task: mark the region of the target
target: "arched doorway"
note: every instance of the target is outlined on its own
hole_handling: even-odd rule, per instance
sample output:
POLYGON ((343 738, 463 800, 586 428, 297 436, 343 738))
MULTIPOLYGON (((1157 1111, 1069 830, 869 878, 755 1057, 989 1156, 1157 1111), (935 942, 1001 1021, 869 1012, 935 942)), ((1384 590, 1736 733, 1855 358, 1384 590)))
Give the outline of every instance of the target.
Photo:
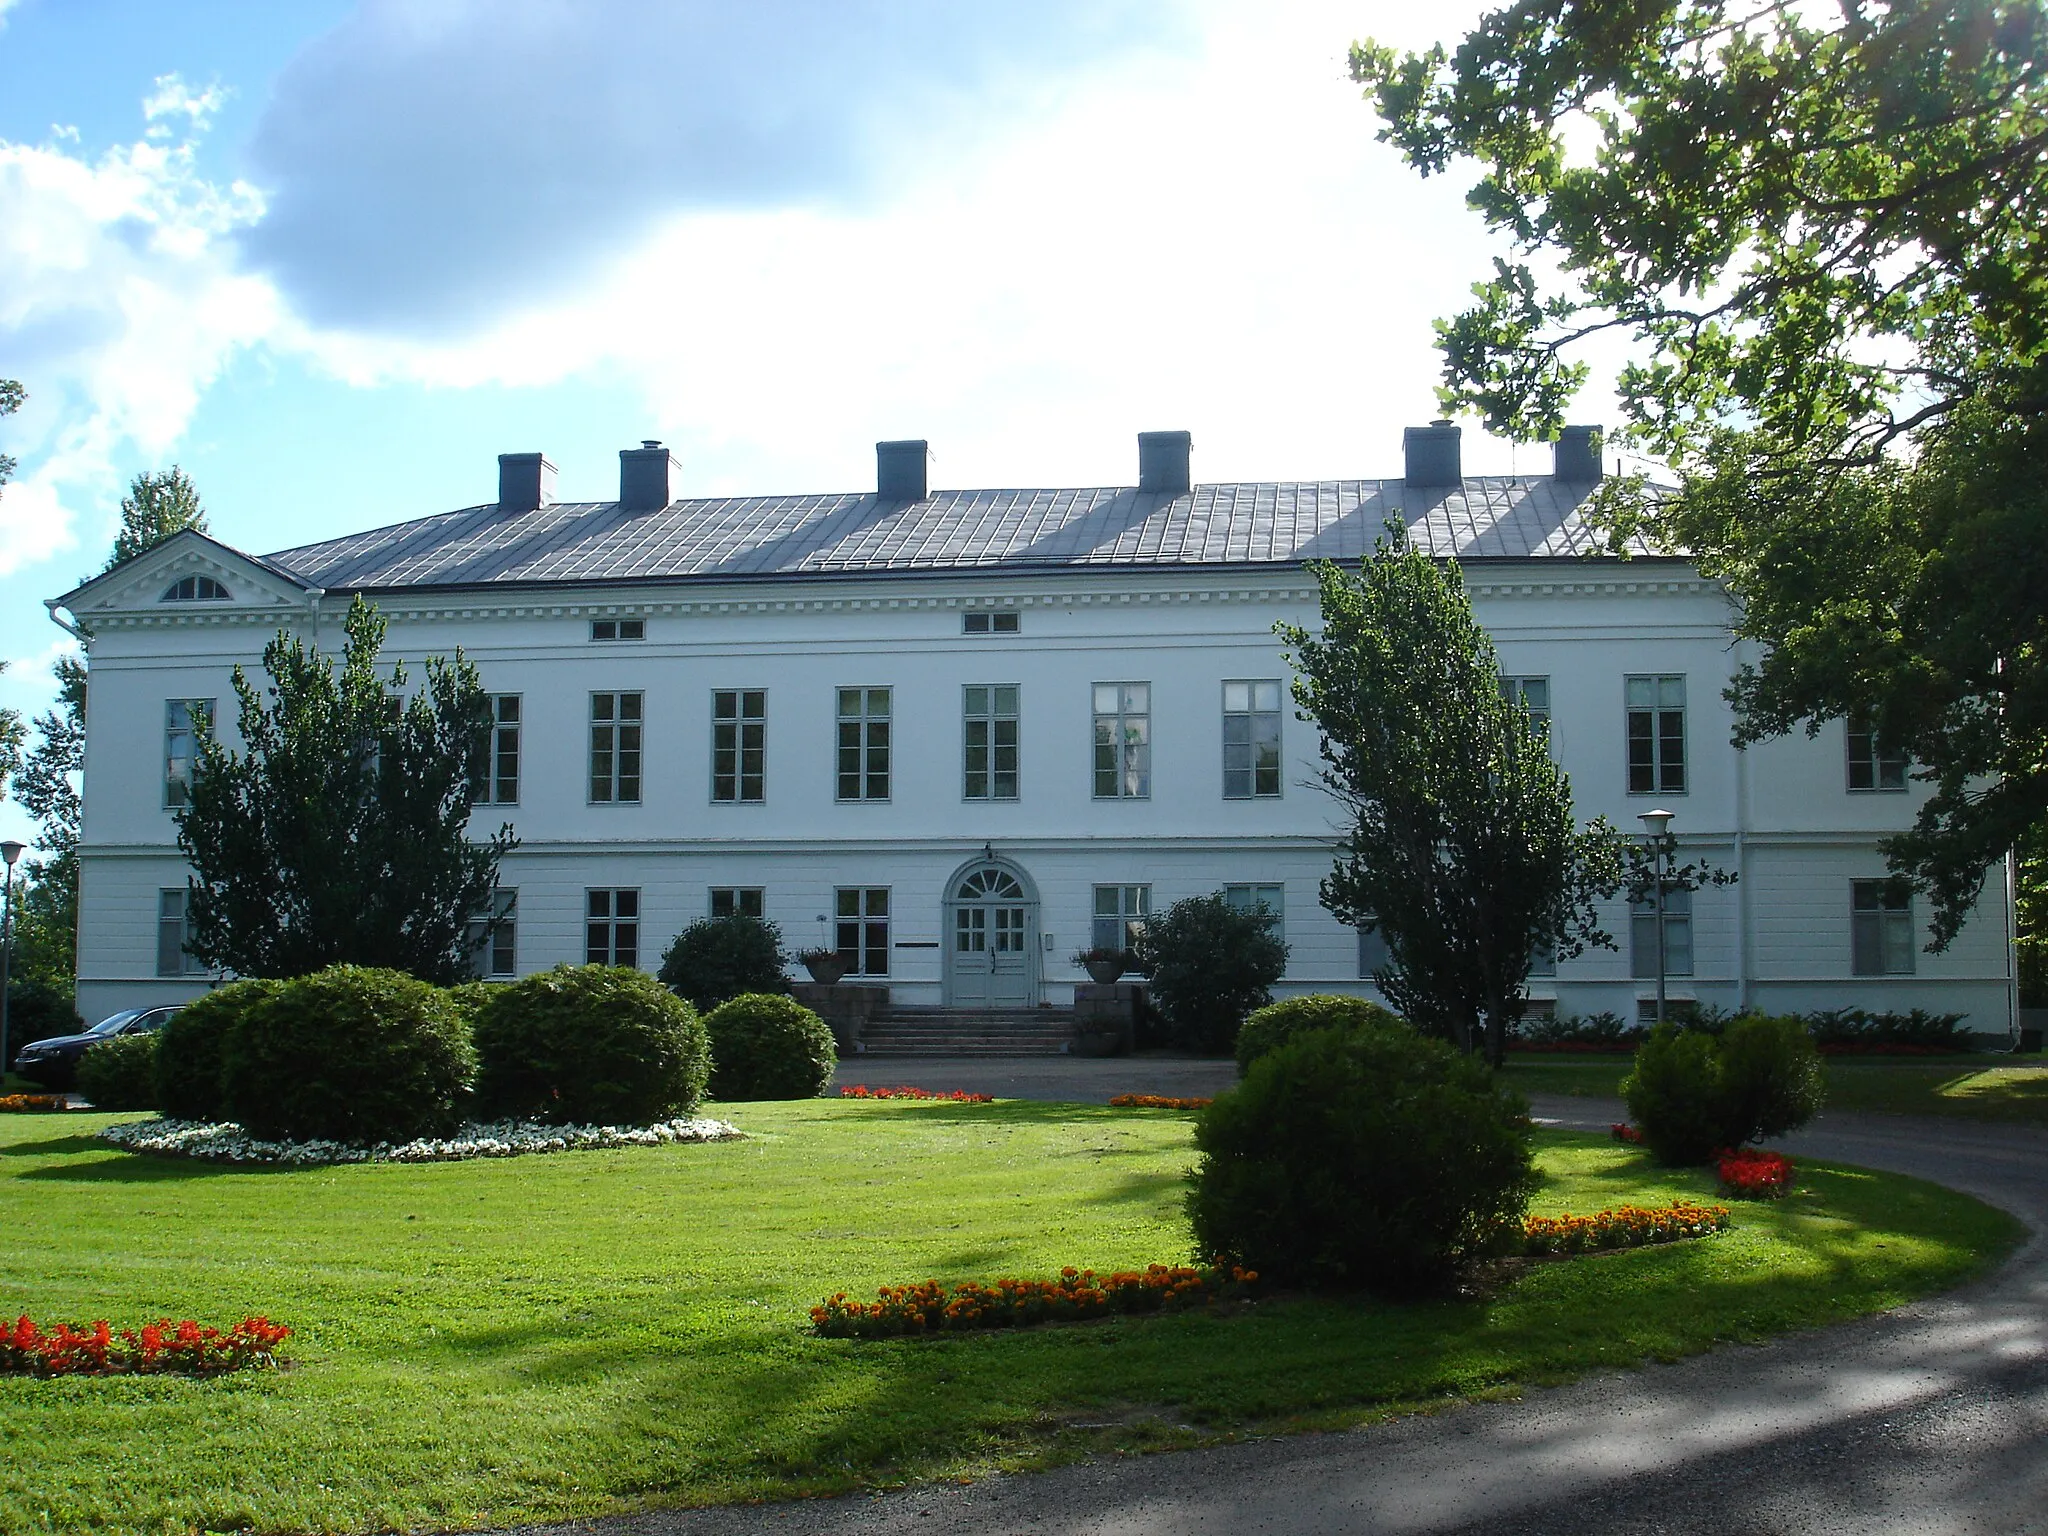
POLYGON ((1004 860, 983 858, 962 867, 948 882, 945 906, 945 983, 949 1007, 1030 1008, 1038 1004, 1040 977, 1038 922, 1039 905, 1035 889, 1022 869, 1004 860))

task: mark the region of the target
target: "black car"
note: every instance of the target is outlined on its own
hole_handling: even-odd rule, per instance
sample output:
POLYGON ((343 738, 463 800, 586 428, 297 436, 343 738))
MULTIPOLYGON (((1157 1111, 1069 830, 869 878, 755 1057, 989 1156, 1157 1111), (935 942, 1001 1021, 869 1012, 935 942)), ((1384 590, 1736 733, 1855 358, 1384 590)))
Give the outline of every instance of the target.
POLYGON ((106 1018, 83 1033, 36 1040, 22 1047, 16 1057, 13 1071, 55 1091, 73 1086, 78 1060, 91 1045, 123 1034, 156 1032, 179 1009, 175 1005, 122 1011, 106 1018))

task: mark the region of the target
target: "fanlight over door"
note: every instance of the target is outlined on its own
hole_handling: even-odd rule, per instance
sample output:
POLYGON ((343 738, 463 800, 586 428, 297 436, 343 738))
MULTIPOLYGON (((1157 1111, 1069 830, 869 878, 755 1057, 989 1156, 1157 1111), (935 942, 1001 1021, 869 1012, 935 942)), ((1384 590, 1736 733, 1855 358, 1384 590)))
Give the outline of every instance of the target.
POLYGON ((1036 971, 1034 904, 1016 875, 997 866, 975 869, 959 881, 952 893, 951 970, 951 1001, 955 1006, 1030 1007, 1034 999, 1036 971))

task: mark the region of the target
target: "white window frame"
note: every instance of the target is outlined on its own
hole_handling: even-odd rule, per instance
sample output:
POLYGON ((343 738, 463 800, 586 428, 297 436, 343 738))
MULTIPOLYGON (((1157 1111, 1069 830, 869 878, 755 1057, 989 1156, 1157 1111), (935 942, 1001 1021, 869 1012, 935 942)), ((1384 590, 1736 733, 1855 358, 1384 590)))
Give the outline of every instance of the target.
POLYGON ((1285 885, 1278 882, 1259 883, 1229 883, 1222 888, 1226 904, 1234 910, 1245 911, 1262 903, 1270 914, 1268 927, 1275 937, 1284 938, 1285 902, 1285 885))
POLYGON ((1099 884, 1092 887, 1090 947, 1130 950, 1135 944, 1134 929, 1152 915, 1152 886, 1148 883, 1099 884))
POLYGON ((519 783, 522 767, 522 695, 513 693, 490 695, 491 724, 484 777, 477 803, 512 805, 519 804, 519 783))
POLYGON ((644 693, 636 690, 591 692, 590 701, 588 784, 590 804, 640 805, 644 781, 644 693))
POLYGON ((1629 674, 1624 679, 1625 727, 1625 780, 1630 795, 1680 795, 1689 793, 1689 760, 1685 674, 1629 674), (1649 749, 1646 761, 1638 764, 1638 741, 1646 742, 1649 749), (1647 768, 1647 782, 1639 782, 1637 767, 1647 768), (1675 739, 1677 749, 1673 763, 1670 745, 1675 739), (1675 735, 1667 726, 1675 718, 1675 735))
POLYGON ((468 925, 472 973, 478 979, 508 978, 517 974, 517 887, 495 887, 488 915, 480 912, 472 916, 468 925))
POLYGON ((1851 974, 1858 976, 1909 976, 1916 973, 1917 936, 1911 891, 1893 894, 1886 878, 1851 880, 1851 974))
POLYGON ((834 924, 835 946, 846 963, 846 974, 859 976, 889 976, 891 940, 891 890, 887 887, 838 887, 834 895, 834 924))
POLYGON ((596 643, 626 643, 643 641, 645 637, 645 618, 609 618, 605 619, 592 619, 590 623, 590 640, 596 643))
POLYGON ((1092 726, 1091 783, 1093 799, 1150 799, 1152 748, 1151 683, 1140 681, 1112 681, 1091 683, 1092 726))
POLYGON ((206 974, 209 968, 184 948, 191 938, 189 886, 160 888, 158 905, 156 973, 159 977, 177 977, 206 974))
POLYGON ((894 708, 892 686, 848 685, 836 688, 835 798, 842 803, 886 802, 891 798, 894 708))
POLYGON ((638 888, 585 888, 585 963, 639 967, 640 892, 638 888))
POLYGON ((708 915, 714 919, 730 915, 745 915, 765 919, 765 887, 711 887, 708 891, 708 915))
POLYGON ((163 797, 163 808, 175 810, 189 805, 191 784, 202 742, 211 735, 216 714, 216 699, 169 699, 165 702, 163 797))
MULTIPOLYGON (((1669 886, 1664 890, 1665 978, 1688 977, 1695 975, 1694 892, 1684 887, 1669 886)), ((1630 903, 1631 977, 1637 981, 1654 981, 1658 975, 1656 942, 1657 920, 1655 895, 1630 903)))
POLYGON ((1284 710, 1284 685, 1279 679, 1230 679, 1223 682, 1223 798, 1227 800, 1279 799, 1283 793, 1284 767, 1282 721, 1284 710), (1271 746, 1271 763, 1261 763, 1260 747, 1271 746))
POLYGON ((962 779, 963 799, 971 801, 1014 801, 1020 798, 1021 718, 1021 685, 1014 683, 963 684, 962 690, 962 779))
POLYGON ((1874 730, 1866 723, 1852 718, 1845 722, 1845 780, 1847 791, 1853 794, 1901 793, 1907 791, 1910 760, 1906 753, 1886 754, 1878 747, 1874 730), (1858 783, 1859 774, 1866 782, 1858 783))
POLYGON ((1552 719, 1551 681, 1549 675, 1503 675, 1500 680, 1502 695, 1509 703, 1520 707, 1539 732, 1548 738, 1552 719))
POLYGON ((972 610, 963 613, 962 633, 967 634, 986 635, 1017 634, 1021 632, 1021 615, 1013 610, 972 610))
POLYGON ((711 798, 714 804, 759 804, 765 802, 766 689, 715 689, 712 693, 712 729, 711 798), (731 714, 724 713, 730 700, 731 714))

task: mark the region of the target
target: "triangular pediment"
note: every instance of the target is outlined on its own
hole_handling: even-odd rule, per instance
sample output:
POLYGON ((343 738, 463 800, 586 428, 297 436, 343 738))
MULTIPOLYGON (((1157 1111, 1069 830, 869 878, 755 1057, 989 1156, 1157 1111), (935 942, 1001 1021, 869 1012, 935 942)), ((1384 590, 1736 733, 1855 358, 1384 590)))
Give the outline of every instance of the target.
POLYGON ((199 533, 186 529, 54 601, 88 626, 94 617, 153 614, 165 620, 271 612, 303 606, 309 588, 278 568, 199 533))

